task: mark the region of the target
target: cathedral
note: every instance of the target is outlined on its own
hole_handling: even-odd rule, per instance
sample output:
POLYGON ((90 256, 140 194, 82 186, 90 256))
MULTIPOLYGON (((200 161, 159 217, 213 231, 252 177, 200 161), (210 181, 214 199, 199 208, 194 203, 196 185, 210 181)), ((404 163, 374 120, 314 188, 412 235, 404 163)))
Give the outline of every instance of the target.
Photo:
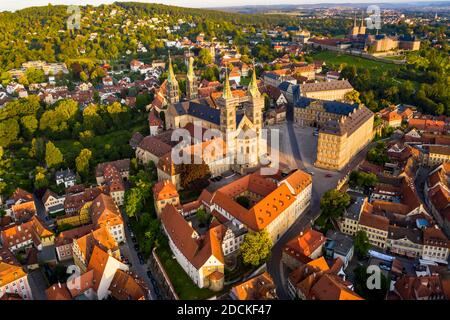
POLYGON ((265 143, 261 138, 263 120, 264 98, 258 88, 255 70, 254 70, 246 94, 238 94, 231 89, 227 72, 221 96, 215 99, 211 97, 201 98, 198 93, 198 80, 194 71, 194 59, 190 56, 186 80, 186 95, 184 99, 180 99, 178 82, 174 74, 171 59, 169 63, 166 98, 168 102, 168 107, 166 113, 166 126, 168 130, 174 130, 178 128, 183 128, 190 123, 203 128, 202 132, 209 129, 219 135, 223 139, 226 150, 226 158, 229 165, 226 169, 232 169, 242 173, 257 168, 260 164, 260 156, 266 153, 265 143))

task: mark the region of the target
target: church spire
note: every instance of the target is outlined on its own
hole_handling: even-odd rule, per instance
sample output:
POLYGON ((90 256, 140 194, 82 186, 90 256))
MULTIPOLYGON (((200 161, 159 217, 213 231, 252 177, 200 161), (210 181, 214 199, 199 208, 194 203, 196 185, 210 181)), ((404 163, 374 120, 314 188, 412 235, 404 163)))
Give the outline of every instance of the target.
POLYGON ((173 83, 176 82, 175 74, 174 74, 170 52, 169 53, 169 64, 168 77, 167 79, 169 83, 173 83))
POLYGON ((191 55, 189 58, 188 70, 187 73, 187 77, 189 80, 193 80, 194 78, 194 59, 191 55))
POLYGON ((253 61, 253 68, 252 77, 248 87, 248 90, 251 96, 254 97, 259 96, 260 94, 257 83, 255 63, 253 61))
POLYGON ((356 11, 354 14, 354 27, 357 27, 357 22, 356 15, 356 11))
POLYGON ((361 23, 361 27, 364 27, 364 11, 362 14, 361 23))
POLYGON ((226 71, 226 75, 223 92, 222 98, 223 96, 223 99, 231 99, 233 97, 232 94, 229 82, 228 68, 226 68, 225 73, 226 71))

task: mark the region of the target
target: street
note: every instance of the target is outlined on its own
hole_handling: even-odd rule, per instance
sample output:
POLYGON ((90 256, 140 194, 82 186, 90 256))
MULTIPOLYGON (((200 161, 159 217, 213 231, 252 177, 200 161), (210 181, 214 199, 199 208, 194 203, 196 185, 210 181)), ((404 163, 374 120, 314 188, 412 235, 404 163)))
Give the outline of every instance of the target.
POLYGON ((320 214, 320 199, 325 192, 336 187, 338 181, 344 177, 364 159, 369 146, 356 155, 343 172, 330 171, 314 167, 317 149, 317 137, 313 135, 314 128, 304 127, 287 120, 286 123, 270 127, 280 129, 280 161, 289 164, 296 164, 291 169, 299 168, 313 174, 312 198, 310 206, 277 242, 273 247, 270 259, 267 263, 267 267, 268 271, 272 276, 277 287, 277 294, 280 299, 290 299, 288 294, 286 285, 288 276, 285 272, 285 268, 281 261, 283 246, 290 240, 297 236, 303 231, 309 228, 320 214), (332 177, 326 177, 329 173, 332 177), (285 140, 281 137, 287 137, 285 140))
POLYGON ((146 282, 150 291, 151 299, 156 301, 158 298, 157 293, 159 290, 155 288, 152 282, 147 273, 148 269, 148 261, 145 262, 145 264, 141 264, 137 253, 134 247, 134 244, 132 240, 131 233, 128 227, 128 218, 122 211, 122 215, 124 220, 124 226, 126 237, 126 243, 120 246, 120 251, 123 256, 126 257, 131 264, 130 270, 146 282))

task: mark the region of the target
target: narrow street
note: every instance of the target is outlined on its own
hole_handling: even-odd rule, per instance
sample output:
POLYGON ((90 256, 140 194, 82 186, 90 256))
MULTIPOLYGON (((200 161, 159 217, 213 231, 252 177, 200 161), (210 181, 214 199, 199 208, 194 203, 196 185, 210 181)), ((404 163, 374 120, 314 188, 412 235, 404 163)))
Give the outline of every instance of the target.
POLYGON ((120 251, 122 255, 128 259, 131 264, 130 270, 137 275, 146 282, 150 291, 152 300, 158 300, 157 292, 160 290, 155 289, 154 285, 146 272, 149 270, 148 265, 148 261, 145 262, 145 264, 141 264, 139 260, 138 255, 134 247, 134 244, 132 240, 131 233, 128 227, 128 217, 122 212, 123 217, 125 225, 124 225, 126 237, 126 243, 120 246, 120 251))

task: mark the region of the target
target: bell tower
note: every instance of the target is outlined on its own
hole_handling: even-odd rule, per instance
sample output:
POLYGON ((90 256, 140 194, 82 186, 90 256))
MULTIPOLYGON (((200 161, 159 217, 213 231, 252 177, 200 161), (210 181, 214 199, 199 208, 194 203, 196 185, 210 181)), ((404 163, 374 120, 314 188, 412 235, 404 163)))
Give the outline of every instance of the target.
POLYGON ((194 58, 190 55, 189 60, 188 69, 186 83, 186 92, 187 100, 191 100, 199 98, 198 97, 198 86, 197 79, 194 72, 194 65, 193 67, 194 62, 194 58))
POLYGON ((220 109, 220 130, 224 136, 225 141, 227 146, 227 150, 234 153, 234 143, 236 131, 236 109, 239 104, 239 98, 233 97, 230 86, 229 81, 228 71, 226 71, 226 76, 222 96, 217 99, 216 101, 220 109))
POLYGON ((255 130, 258 135, 261 133, 263 119, 262 115, 264 108, 265 100, 259 91, 256 76, 256 69, 254 66, 251 80, 248 87, 248 91, 250 98, 249 100, 251 105, 249 112, 249 117, 253 124, 255 130))
POLYGON ((169 104, 174 104, 179 102, 179 85, 176 79, 173 69, 172 62, 171 58, 169 53, 169 66, 167 82, 167 99, 169 104))

